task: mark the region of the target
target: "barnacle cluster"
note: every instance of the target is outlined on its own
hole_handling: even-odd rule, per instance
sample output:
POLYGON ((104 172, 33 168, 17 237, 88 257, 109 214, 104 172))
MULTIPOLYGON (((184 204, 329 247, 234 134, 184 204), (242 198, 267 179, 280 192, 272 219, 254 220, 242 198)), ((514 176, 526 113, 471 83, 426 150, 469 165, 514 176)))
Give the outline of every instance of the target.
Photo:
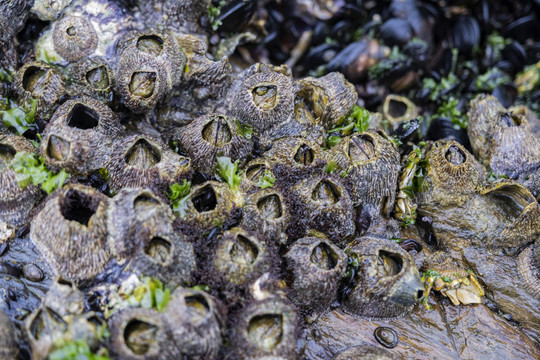
MULTIPOLYGON (((46 266, 46 278, 53 281, 40 304, 22 317, 20 342, 29 345, 32 358, 41 359, 72 346, 116 359, 294 359, 302 354, 298 341, 302 327, 333 307, 364 319, 390 319, 408 315, 419 302, 427 303, 432 289, 442 292, 456 305, 481 303, 484 293, 480 275, 455 264, 464 245, 516 257, 516 281, 535 297, 539 297, 540 241, 540 143, 524 116, 507 110, 493 97, 481 95, 470 104, 468 133, 473 153, 457 141, 441 140, 417 145, 399 142, 395 135, 418 114, 412 101, 389 97, 381 115, 360 107, 356 88, 338 71, 318 77, 294 77, 290 66, 257 63, 241 67, 224 56, 213 60, 208 54, 208 30, 201 22, 211 1, 145 1, 135 5, 128 1, 83 0, 27 2, 22 0, 0 8, 0 65, 12 74, 1 95, 21 108, 34 103, 32 127, 25 129, 0 125, 0 244, 28 235, 46 266), (12 49, 15 35, 28 18, 49 22, 36 39, 30 54, 19 59, 12 49), (31 156, 46 172, 67 174, 48 187, 38 187, 51 178, 13 164, 23 156, 31 156), (507 177, 490 182, 488 170, 507 177), (426 219, 421 227, 412 226, 419 218, 426 219), (407 107, 404 115, 391 106, 407 107), (416 240, 417 252, 406 246, 416 240), (441 250, 449 252, 442 262, 439 258, 441 250), (432 235, 437 241, 426 241, 424 234, 432 235)), ((0 358, 17 359, 13 324, 0 310, 0 358)), ((391 351, 362 345, 344 350, 334 359, 394 359, 391 351)))

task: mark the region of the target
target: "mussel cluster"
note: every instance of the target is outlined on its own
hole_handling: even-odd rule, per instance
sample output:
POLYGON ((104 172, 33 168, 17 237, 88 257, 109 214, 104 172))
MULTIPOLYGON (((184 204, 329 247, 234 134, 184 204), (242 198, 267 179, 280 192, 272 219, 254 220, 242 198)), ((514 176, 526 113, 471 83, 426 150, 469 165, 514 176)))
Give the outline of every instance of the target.
MULTIPOLYGON (((0 359, 70 359, 80 353, 100 359, 305 359, 306 331, 321 315, 333 310, 362 319, 390 320, 406 316, 423 303, 428 307, 449 300, 454 305, 483 303, 485 295, 540 340, 540 320, 533 310, 540 300, 540 144, 537 119, 527 108, 509 109, 498 92, 459 100, 468 129, 434 133, 453 121, 436 117, 426 122, 413 100, 390 94, 381 102, 364 83, 369 68, 385 63, 375 79, 379 87, 386 81, 395 93, 410 88, 427 63, 432 18, 440 15, 412 1, 389 1, 385 21, 365 30, 378 29, 381 39, 349 37, 356 16, 376 11, 382 4, 361 5, 362 1, 281 1, 117 0, 16 0, 0 3, 0 246, 0 359), (311 50, 287 49, 287 37, 295 38, 297 27, 284 36, 283 46, 275 52, 279 15, 290 5, 287 25, 298 11, 318 24, 310 34, 311 50), (508 285, 487 274, 481 259, 488 254, 511 261, 515 279, 512 285, 530 298, 522 310, 499 298, 508 285), (338 42, 316 43, 324 30, 335 35, 338 42), (402 48, 409 63, 398 63, 405 58, 386 47, 402 48), (262 61, 256 55, 263 45, 267 55, 262 61)), ((374 334, 381 347, 360 343, 336 355, 335 359, 393 359, 398 337, 391 328, 382 326, 374 334)), ((451 43, 464 54, 472 54, 481 31, 474 17, 461 14, 454 19, 451 43)))

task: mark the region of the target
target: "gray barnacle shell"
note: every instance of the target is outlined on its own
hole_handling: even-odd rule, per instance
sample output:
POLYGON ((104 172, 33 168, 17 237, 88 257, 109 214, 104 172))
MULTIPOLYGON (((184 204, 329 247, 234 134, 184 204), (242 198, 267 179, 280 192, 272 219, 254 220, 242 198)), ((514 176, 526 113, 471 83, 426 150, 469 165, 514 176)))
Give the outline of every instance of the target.
POLYGON ((114 87, 114 74, 108 62, 102 57, 86 57, 70 65, 69 70, 70 78, 72 79, 71 92, 88 96, 92 96, 104 101, 105 102, 109 101, 110 95, 114 87))
POLYGON ((0 309, 0 358, 7 360, 14 360, 18 358, 18 349, 16 345, 16 338, 15 334, 14 327, 9 318, 0 309))
POLYGON ((9 29, 9 32, 14 35, 18 33, 23 27, 29 14, 30 6, 31 1, 25 0, 11 0, 9 1, 2 1, 0 4, 0 18, 6 22, 6 28, 9 29))
POLYGON ((222 344, 222 340, 221 329, 223 320, 218 310, 217 300, 203 291, 190 289, 178 288, 172 295, 168 306, 163 316, 163 320, 169 334, 174 345, 174 358, 179 359, 185 357, 196 360, 210 360, 217 359, 218 353, 222 344))
POLYGON ((298 240, 291 246, 284 257, 287 263, 287 268, 290 272, 292 276, 292 286, 296 296, 302 304, 313 308, 323 310, 329 306, 336 298, 340 281, 345 271, 347 263, 345 252, 325 239, 314 237, 307 237, 298 240))
POLYGON ((233 162, 240 159, 240 166, 242 166, 246 158, 251 152, 254 144, 246 138, 241 132, 239 128, 241 126, 236 119, 220 114, 211 114, 199 117, 193 121, 188 125, 178 129, 172 139, 177 139, 181 150, 194 160, 194 169, 206 173, 213 173, 217 165, 216 157, 221 156, 230 157, 233 162))
POLYGON ((17 55, 15 43, 13 35, 9 30, 9 24, 4 19, 0 19, 0 51, 4 55, 0 57, 0 66, 5 69, 15 69, 17 66, 17 55))
POLYGON ((413 306, 424 296, 424 287, 417 268, 412 257, 395 242, 385 239, 374 237, 357 238, 349 248, 349 255, 357 258, 360 266, 355 276, 356 283, 351 292, 343 301, 344 308, 351 313, 364 317, 381 319, 398 317, 412 310, 413 306))
POLYGON ((87 18, 79 16, 65 16, 55 23, 52 36, 55 51, 68 61, 76 61, 94 53, 98 42, 98 37, 92 24, 87 18))
POLYGON ((41 198, 41 193, 38 187, 31 184, 24 188, 20 187, 17 182, 14 170, 10 168, 10 164, 17 152, 35 153, 36 150, 32 143, 22 136, 8 135, 0 135, 0 220, 12 226, 21 226, 29 220, 35 206, 41 198))
POLYGON ((112 147, 113 142, 120 134, 122 129, 116 116, 105 104, 88 97, 83 97, 77 100, 69 100, 57 109, 46 128, 40 146, 40 153, 48 167, 59 169, 65 169, 69 172, 86 175, 105 166, 105 160, 112 147))
POLYGON ((46 259, 54 273, 67 280, 78 281, 94 278, 104 267, 109 260, 109 248, 107 242, 106 210, 108 205, 108 198, 93 188, 77 184, 72 184, 64 187, 49 196, 44 206, 32 221, 30 233, 30 237, 46 259))

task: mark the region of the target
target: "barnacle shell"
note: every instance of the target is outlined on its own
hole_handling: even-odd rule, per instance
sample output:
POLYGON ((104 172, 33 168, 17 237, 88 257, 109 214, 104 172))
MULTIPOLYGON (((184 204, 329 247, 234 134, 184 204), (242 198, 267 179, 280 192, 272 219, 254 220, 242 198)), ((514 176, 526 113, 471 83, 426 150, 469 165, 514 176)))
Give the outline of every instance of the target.
POLYGON ((201 33, 202 29, 200 23, 200 19, 207 14, 211 1, 209 0, 187 0, 183 1, 173 0, 149 0, 139 5, 141 9, 143 22, 144 20, 148 27, 154 27, 158 24, 162 24, 169 28, 173 28, 179 32, 194 33, 201 33))
POLYGON ((275 177, 271 170, 271 166, 269 162, 266 158, 261 157, 254 159, 246 164, 243 171, 241 175, 242 179, 241 186, 242 191, 247 194, 259 188, 258 184, 259 184, 266 173, 270 173, 272 177, 275 177))
POLYGON ((26 0, 12 0, 8 1, 3 1, 0 5, 0 17, 6 22, 7 28, 13 34, 17 34, 21 30, 24 25, 29 14, 29 8, 30 2, 26 0))
POLYGON ((164 360, 170 358, 170 350, 174 345, 169 338, 166 329, 163 319, 160 313, 153 309, 133 308, 127 308, 117 313, 109 320, 108 325, 111 334, 108 347, 111 353, 116 359, 123 360, 164 360))
POLYGON ((277 164, 294 169, 301 169, 315 165, 318 161, 324 158, 323 151, 319 145, 306 139, 298 137, 288 137, 275 141, 271 149, 264 153, 264 157, 271 167, 277 164))
POLYGON ((70 76, 72 80, 72 87, 74 92, 89 96, 96 96, 104 100, 108 100, 110 94, 114 86, 114 74, 106 60, 101 57, 91 57, 82 59, 72 64, 70 68, 70 76))
POLYGON ((365 237, 356 239, 349 249, 349 253, 357 257, 360 264, 360 268, 355 276, 356 284, 349 295, 345 298, 343 304, 346 310, 361 316, 371 318, 393 318, 405 314, 411 310, 417 301, 421 299, 424 294, 424 288, 414 261, 411 256, 396 243, 385 239, 374 237, 365 237))
POLYGON ((209 359, 207 360, 217 359, 218 353, 222 343, 221 333, 222 319, 218 309, 217 300, 203 291, 189 289, 179 288, 171 295, 171 299, 164 315, 164 321, 174 345, 174 358, 177 359, 185 357, 196 360, 209 359))
POLYGON ((229 230, 219 237, 217 241, 217 250, 214 259, 213 264, 219 275, 227 282, 239 285, 252 281, 260 276, 264 273, 270 270, 271 262, 268 246, 254 233, 237 227, 229 230))
POLYGON ((87 18, 78 16, 65 16, 55 23, 52 38, 53 36, 54 47, 55 51, 68 61, 75 61, 83 58, 93 53, 97 46, 98 38, 95 30, 92 24, 87 18))
POLYGON ((359 359, 372 360, 396 360, 397 358, 389 351, 376 346, 363 345, 361 346, 355 346, 347 349, 341 352, 332 359, 335 360, 355 360, 359 359))
POLYGON ((351 83, 347 81, 341 73, 333 72, 319 78, 307 77, 300 80, 295 84, 296 89, 295 110, 295 118, 305 118, 309 123, 315 124, 322 123, 327 129, 332 128, 342 123, 344 119, 349 113, 358 100, 358 96, 354 87, 351 83))
POLYGON ((188 177, 191 170, 191 163, 190 159, 179 155, 173 152, 164 144, 160 141, 144 135, 131 135, 117 141, 104 166, 110 173, 110 188, 117 189, 124 187, 149 187, 157 191, 171 183, 178 182, 182 179, 188 177))
POLYGON ((274 296, 260 301, 253 301, 241 311, 236 323, 232 329, 231 342, 233 346, 233 351, 237 352, 240 358, 270 356, 276 356, 288 359, 296 358, 296 342, 297 314, 295 308, 286 299, 274 296))
POLYGON ((83 97, 78 100, 69 100, 57 109, 44 132, 40 148, 40 153, 47 165, 58 169, 62 168, 74 173, 87 174, 105 166, 105 160, 114 140, 118 137, 121 131, 121 127, 115 114, 105 105, 98 101, 88 97, 83 97))
POLYGON ((35 206, 40 199, 41 195, 39 188, 31 184, 23 189, 17 184, 15 172, 9 167, 12 160, 16 153, 22 151, 30 153, 34 153, 36 150, 32 143, 22 136, 8 135, 0 135, 0 220, 12 226, 18 226, 22 225, 28 221, 35 206))
POLYGON ((7 21, 1 18, 0 23, 0 50, 3 55, 0 59, 0 66, 5 69, 12 69, 16 68, 17 64, 17 54, 16 50, 15 43, 13 36, 9 30, 7 21))
POLYGON ((0 358, 7 360, 14 360, 18 358, 18 349, 16 345, 16 339, 13 325, 8 317, 0 310, 0 358))
POLYGON ((60 275, 63 279, 77 281, 92 278, 101 271, 109 259, 109 248, 107 242, 106 210, 108 205, 107 197, 91 187, 75 184, 71 184, 60 189, 50 196, 42 209, 33 220, 31 226, 30 237, 49 263, 54 273, 60 275))
POLYGON ((242 208, 243 212, 242 223, 245 228, 250 229, 254 229, 263 234, 266 238, 270 239, 280 245, 284 245, 287 242, 286 229, 290 221, 290 216, 288 208, 284 201, 283 196, 279 190, 275 188, 261 189, 248 195, 242 208))
POLYGON ((410 120, 416 118, 418 115, 418 111, 415 104, 410 100, 405 97, 397 95, 390 94, 385 98, 383 106, 383 115, 393 126, 397 126, 399 122, 410 120))
POLYGON ((517 266, 520 277, 528 291, 536 298, 540 298, 540 243, 537 239, 536 243, 523 250, 519 255, 517 262, 517 266))
POLYGON ((173 138, 178 139, 179 145, 183 151, 194 161, 194 169, 202 172, 213 173, 217 164, 216 156, 225 156, 230 157, 233 162, 239 159, 242 163, 239 165, 242 166, 244 160, 252 150, 253 144, 240 133, 238 127, 237 120, 221 114, 212 114, 210 115, 205 115, 196 119, 188 125, 179 129, 173 138))
POLYGON ((397 180, 400 167, 400 158, 399 154, 383 132, 368 131, 360 134, 354 134, 343 139, 327 153, 328 162, 335 162, 338 172, 345 171, 344 180, 350 189, 351 198, 355 204, 372 204, 377 205, 386 203, 393 204, 395 196, 397 180))
POLYGON ((305 305, 318 309, 323 309, 330 305, 336 298, 340 279, 345 271, 346 263, 346 257, 344 252, 328 240, 314 237, 307 237, 298 240, 291 246, 285 256, 287 267, 291 273, 293 279, 292 286, 298 299, 305 305))

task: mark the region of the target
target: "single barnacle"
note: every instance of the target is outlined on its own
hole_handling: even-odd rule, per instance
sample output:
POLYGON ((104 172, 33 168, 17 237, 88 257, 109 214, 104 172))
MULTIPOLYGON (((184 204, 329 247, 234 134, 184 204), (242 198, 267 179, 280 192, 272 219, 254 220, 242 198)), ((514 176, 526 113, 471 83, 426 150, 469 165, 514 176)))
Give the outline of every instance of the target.
POLYGON ((55 51, 68 61, 76 61, 92 54, 96 49, 98 41, 98 37, 92 24, 87 18, 78 16, 65 16, 55 23, 52 38, 53 36, 54 47, 55 51))
POLYGON ((211 360, 216 359, 222 343, 221 330, 223 320, 221 314, 219 313, 217 300, 203 291, 189 289, 179 288, 171 295, 171 299, 163 317, 164 323, 171 338, 174 344, 174 358, 206 359, 211 360))
POLYGON ((291 219, 288 231, 289 237, 292 239, 307 236, 310 230, 314 230, 318 232, 322 233, 334 242, 343 242, 355 234, 355 226, 352 202, 347 190, 344 186, 340 179, 331 175, 322 174, 302 180, 292 187, 285 196, 285 200, 291 212, 291 219))
POLYGON ((266 158, 256 158, 245 165, 244 170, 241 175, 242 179, 241 188, 245 194, 250 193, 258 188, 263 189, 275 186, 276 180, 274 175, 271 170, 271 166, 266 158))
POLYGON ((287 240, 286 230, 290 222, 290 216, 288 208, 284 201, 283 196, 280 190, 271 187, 259 190, 248 195, 242 209, 243 211, 242 224, 248 229, 255 229, 269 239, 280 245, 285 245, 287 240))
POLYGON ((266 64, 256 64, 245 70, 229 91, 229 112, 243 123, 250 125, 253 128, 256 135, 261 135, 273 129, 288 120, 294 112, 294 96, 291 72, 287 67, 277 67, 266 64))
POLYGON ((394 318, 411 311, 414 306, 424 295, 424 287, 414 261, 411 256, 396 243, 392 241, 375 237, 363 237, 355 240, 348 249, 349 257, 353 257, 361 266, 357 272, 353 272, 353 288, 343 301, 346 310, 361 316, 371 318, 394 318))
POLYGON ((177 182, 189 176, 191 169, 191 162, 189 158, 181 156, 173 152, 164 144, 160 141, 144 135, 132 135, 123 138, 116 143, 115 146, 103 167, 109 170, 110 174, 110 184, 112 189, 115 190, 125 187, 149 187, 158 192, 162 190, 170 184, 177 182))
POLYGON ((14 327, 9 318, 0 309, 0 358, 7 360, 14 360, 18 358, 18 349, 16 345, 16 339, 14 327))
POLYGON ((214 256, 213 264, 219 276, 227 283, 232 283, 236 285, 243 285, 255 279, 271 269, 271 250, 260 238, 257 234, 237 227, 224 232, 217 240, 216 254, 214 256))
POLYGON ((72 184, 59 189, 48 198, 44 206, 31 223, 30 237, 49 263, 54 273, 67 280, 78 281, 92 278, 98 274, 109 260, 109 248, 107 242, 106 210, 108 205, 107 197, 91 187, 76 184, 72 184))
POLYGON ((241 358, 269 356, 277 356, 289 359, 296 358, 296 347, 297 314, 295 308, 284 298, 278 296, 274 296, 261 300, 254 300, 241 310, 238 315, 239 317, 231 329, 232 333, 230 338, 234 352, 241 358))
POLYGON ((367 131, 367 132, 351 135, 343 139, 327 153, 328 162, 336 164, 336 172, 342 177, 349 187, 352 200, 356 204, 371 204, 375 205, 388 215, 391 210, 390 206, 394 201, 400 166, 400 156, 384 132, 367 131))
POLYGON ((29 220, 35 206, 41 197, 40 191, 38 187, 31 184, 24 188, 18 185, 16 172, 9 166, 17 152, 23 152, 34 153, 36 150, 32 143, 22 136, 8 135, 0 135, 0 220, 12 226, 21 226, 29 220))
POLYGON ((345 271, 346 265, 346 257, 344 252, 329 241, 325 239, 314 237, 308 237, 297 240, 285 255, 285 259, 287 263, 287 268, 292 275, 292 287, 295 292, 296 296, 302 304, 317 309, 325 309, 336 299, 339 283, 345 271))
POLYGON ((217 163, 216 156, 223 156, 230 157, 232 161, 240 160, 242 166, 247 157, 252 151, 253 144, 250 140, 251 134, 245 132, 238 120, 219 114, 213 114, 209 115, 205 115, 196 119, 186 126, 178 129, 176 135, 173 136, 173 140, 177 140, 179 146, 184 153, 194 160, 194 169, 206 173, 213 173, 217 163))
POLYGON ((89 96, 95 96, 108 102, 111 93, 114 87, 114 75, 108 62, 103 57, 92 57, 82 59, 72 64, 69 71, 72 83, 73 92, 89 96))
POLYGON ((357 346, 351 347, 341 352, 334 357, 333 360, 355 360, 359 359, 372 360, 396 360, 396 357, 389 351, 376 346, 362 345, 364 346, 357 346))
POLYGON ((272 148, 266 152, 265 152, 263 156, 271 167, 277 164, 294 169, 302 169, 314 166, 324 158, 323 151, 319 145, 309 140, 298 137, 287 137, 274 142, 272 148))
POLYGON ((296 89, 295 108, 295 118, 311 124, 321 124, 329 129, 340 125, 350 112, 358 100, 358 96, 353 85, 347 81, 341 73, 333 72, 319 78, 307 77, 300 80, 295 84, 296 89))
POLYGON ((405 97, 391 94, 386 97, 384 101, 383 108, 383 112, 384 118, 388 120, 393 127, 397 127, 399 123, 416 118, 418 115, 418 111, 415 104, 410 100, 405 97))
POLYGON ((77 100, 69 100, 57 109, 46 128, 42 136, 42 141, 40 145, 40 153, 43 157, 47 166, 59 169, 65 169, 71 172, 86 175, 105 166, 105 160, 112 146, 113 141, 120 135, 121 127, 115 114, 103 103, 88 97, 83 97, 77 100))
POLYGON ((123 310, 115 314, 109 319, 108 324, 110 335, 108 349, 115 358, 121 360, 151 360, 166 359, 170 358, 174 345, 168 336, 164 320, 159 312, 153 309, 135 308, 131 307, 123 310))

